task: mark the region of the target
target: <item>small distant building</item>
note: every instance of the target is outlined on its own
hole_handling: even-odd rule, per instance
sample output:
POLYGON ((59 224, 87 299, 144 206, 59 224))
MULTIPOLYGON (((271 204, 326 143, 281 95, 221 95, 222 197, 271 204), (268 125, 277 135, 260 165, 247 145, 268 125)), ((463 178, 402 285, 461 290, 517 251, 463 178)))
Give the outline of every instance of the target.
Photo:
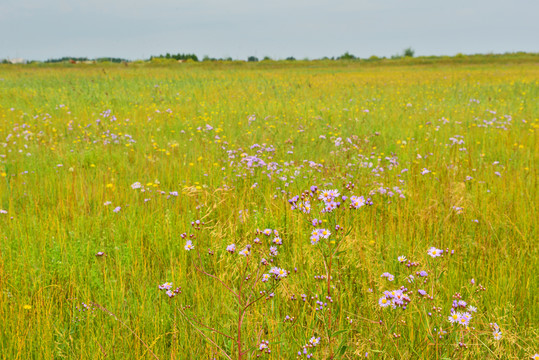
POLYGON ((12 64, 26 64, 27 62, 27 60, 22 58, 16 58, 12 59, 7 60, 12 64))

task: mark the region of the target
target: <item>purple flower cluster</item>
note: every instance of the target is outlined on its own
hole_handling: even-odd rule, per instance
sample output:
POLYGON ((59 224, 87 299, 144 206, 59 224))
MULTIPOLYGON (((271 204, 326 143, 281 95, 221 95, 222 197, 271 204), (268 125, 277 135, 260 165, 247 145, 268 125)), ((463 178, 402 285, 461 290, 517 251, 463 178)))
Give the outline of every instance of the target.
POLYGON ((196 220, 192 222, 191 223, 192 227, 197 230, 200 230, 201 228, 205 223, 200 220, 196 220))
POLYGON ((391 305, 394 310, 398 306, 404 308, 405 310, 406 306, 411 300, 406 293, 407 289, 398 289, 400 290, 384 291, 384 296, 381 297, 378 302, 381 307, 386 307, 391 305))
POLYGON ((394 279, 394 275, 391 274, 387 272, 384 272, 381 276, 382 278, 386 278, 390 281, 393 281, 394 279))
POLYGON ((159 290, 166 290, 166 294, 169 298, 173 298, 174 297, 178 294, 181 293, 181 288, 179 287, 175 289, 172 292, 172 283, 168 282, 166 282, 163 284, 158 286, 159 290))
POLYGON ((466 327, 469 325, 471 318, 472 320, 472 315, 468 312, 463 312, 465 313, 460 312, 456 312, 456 311, 452 309, 451 311, 451 315, 447 317, 450 323, 456 323, 461 325, 462 326, 466 327))
POLYGON ((259 345, 258 347, 259 351, 266 353, 266 354, 270 354, 271 352, 270 348, 269 347, 269 342, 266 340, 262 340, 259 345))
POLYGON ((357 209, 367 204, 363 196, 356 196, 354 195, 350 197, 350 208, 357 209))
POLYGON ((314 336, 307 342, 308 343, 304 345, 303 344, 302 351, 298 351, 298 356, 306 356, 307 360, 313 357, 313 355, 310 351, 310 349, 314 348, 318 345, 320 344, 320 337, 314 337, 314 336))
MULTIPOLYGON (((498 341, 502 339, 502 332, 500 328, 497 323, 491 323, 490 325, 493 331, 493 335, 494 339, 498 341)), ((534 357, 531 358, 535 359, 539 359, 539 355, 536 354, 534 357)))
MULTIPOLYGON (((312 209, 311 199, 319 200, 323 206, 320 212, 323 213, 329 213, 340 207, 342 203, 348 200, 348 196, 341 196, 337 189, 323 190, 319 191, 317 186, 311 186, 310 191, 306 191, 301 194, 301 196, 295 196, 288 200, 291 205, 291 209, 294 210, 298 209, 304 213, 309 214, 312 209)), ((358 208, 368 203, 361 197, 354 196, 354 203, 350 208, 358 208)), ((313 221, 313 226, 317 226, 314 219, 313 221)))
POLYGON ((312 231, 310 239, 312 245, 316 245, 322 239, 327 239, 330 237, 331 233, 329 230, 325 229, 316 229, 312 231))
POLYGON ((269 272, 271 274, 273 274, 276 279, 282 279, 288 276, 288 271, 284 269, 276 267, 272 267, 269 272))

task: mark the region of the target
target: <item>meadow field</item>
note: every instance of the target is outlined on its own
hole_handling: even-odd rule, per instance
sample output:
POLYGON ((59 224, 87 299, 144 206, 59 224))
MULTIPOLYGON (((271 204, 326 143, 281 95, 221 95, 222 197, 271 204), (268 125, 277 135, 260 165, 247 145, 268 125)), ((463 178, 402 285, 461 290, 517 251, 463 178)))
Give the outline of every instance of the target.
POLYGON ((531 359, 539 350, 537 169, 539 114, 539 66, 534 61, 521 63, 370 66, 348 62, 228 64, 0 66, 0 359, 531 359))

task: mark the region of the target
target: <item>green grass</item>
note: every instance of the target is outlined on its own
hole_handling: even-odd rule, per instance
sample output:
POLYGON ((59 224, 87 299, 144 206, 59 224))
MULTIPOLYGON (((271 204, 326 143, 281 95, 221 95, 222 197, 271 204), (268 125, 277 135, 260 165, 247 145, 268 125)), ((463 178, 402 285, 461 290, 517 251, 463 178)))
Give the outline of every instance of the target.
MULTIPOLYGON (((229 64, 185 64, 169 66, 0 66, 0 208, 8 212, 0 215, 0 355, 7 359, 83 359, 202 358, 239 357, 237 343, 218 333, 192 326, 183 315, 196 316, 213 328, 237 340, 239 302, 215 280, 196 271, 199 256, 205 269, 236 292, 255 283, 260 250, 269 245, 255 245, 249 261, 224 249, 234 242, 238 251, 254 241, 256 229, 277 229, 284 240, 274 264, 292 272, 276 286, 274 299, 263 298, 248 308, 242 326, 243 357, 292 358, 312 336, 321 336, 321 343, 312 351, 317 359, 336 357, 352 359, 369 352, 369 359, 524 359, 538 352, 538 289, 537 176, 539 111, 538 62, 528 59, 522 64, 425 65, 365 66, 361 63, 229 64), (288 200, 313 185, 372 198, 373 204, 351 212, 347 204, 335 214, 303 216, 290 208, 288 200), (338 246, 342 252, 332 260, 331 312, 316 312, 311 296, 326 297, 328 283, 313 278, 327 272, 319 249, 338 246), (467 333, 447 321, 455 292, 478 309, 467 333), (338 224, 345 229, 333 244, 311 246, 309 238, 313 227, 306 222, 314 217, 326 219, 326 228, 338 224), (378 301, 384 290, 411 288, 409 309, 379 308, 378 301), (257 154, 253 143, 275 148, 257 155, 266 163, 276 162, 279 172, 238 165, 243 157, 257 154), (157 288, 168 280, 183 291, 171 300, 157 288), (432 259, 426 252, 431 246, 455 251, 455 255, 432 259), (373 192, 382 186, 402 189, 405 199, 373 192), (406 276, 428 269, 428 282, 407 283, 406 276), (195 251, 185 252, 183 233, 196 234, 195 251), (489 324, 496 322, 503 331, 502 341, 494 340, 489 324), (254 350, 265 338, 270 341, 271 356, 254 350), (79 312, 82 303, 96 303, 114 314, 101 309, 79 312), (401 254, 420 265, 409 269, 396 260, 401 254), (190 223, 198 218, 206 222, 201 231, 194 231, 190 223), (435 297, 428 301, 417 295, 419 287, 435 297), (454 135, 463 135, 464 144, 450 145, 454 135), (379 276, 386 271, 396 276, 392 283, 379 276), (439 340, 435 333, 441 326, 448 334, 439 340), (286 314, 295 318, 293 323, 283 323, 286 314), (147 191, 130 187, 139 181, 147 191), (344 186, 351 181, 356 186, 350 192, 344 186), (399 165, 389 167, 393 155, 399 165), (340 136, 344 145, 334 146, 340 136), (379 164, 384 171, 372 172, 379 164), (460 215, 452 207, 463 207, 460 215)), ((267 286, 258 282, 252 294, 257 294, 267 286)))

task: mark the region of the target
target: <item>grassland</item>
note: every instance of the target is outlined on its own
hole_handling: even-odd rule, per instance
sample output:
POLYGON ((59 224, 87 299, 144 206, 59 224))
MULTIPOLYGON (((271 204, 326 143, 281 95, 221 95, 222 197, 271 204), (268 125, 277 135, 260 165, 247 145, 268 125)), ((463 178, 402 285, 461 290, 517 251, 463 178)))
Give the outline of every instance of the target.
POLYGON ((370 66, 354 63, 227 65, 184 64, 171 66, 0 66, 0 211, 0 357, 6 359, 163 359, 252 358, 295 359, 304 349, 316 359, 339 358, 414 359, 527 359, 539 351, 537 171, 539 112, 539 67, 533 62, 517 64, 370 66), (477 309, 467 327, 448 322, 454 300, 463 300, 477 309), (317 199, 323 189, 336 189, 347 198, 336 211, 320 213, 317 199), (406 309, 379 306, 384 292, 406 287, 410 301, 406 309), (318 218, 333 235, 311 245, 312 219, 318 218), (288 201, 306 190, 313 209, 308 215, 288 201), (259 280, 274 265, 289 271, 281 279, 259 280), (277 230, 283 245, 270 244, 274 238, 256 232, 259 228, 277 230), (182 291, 170 298, 158 286, 170 281, 182 291), (352 194, 371 200, 373 205, 350 208, 352 194), (427 248, 449 249, 440 258, 427 255, 427 248), (277 256, 268 256, 269 245, 279 247, 277 256), (190 224, 197 219, 205 223, 198 231, 190 224), (271 354, 258 349, 267 339, 271 354), (248 257, 237 253, 251 244, 248 257), (260 257, 273 261, 272 265, 260 265, 260 257), (192 234, 193 251, 184 248, 192 234), (241 338, 238 345, 238 320, 241 315, 241 338), (237 245, 234 254, 225 250, 230 244, 237 245), (502 339, 494 339, 497 325, 502 339), (395 278, 380 277, 385 271, 395 278))

